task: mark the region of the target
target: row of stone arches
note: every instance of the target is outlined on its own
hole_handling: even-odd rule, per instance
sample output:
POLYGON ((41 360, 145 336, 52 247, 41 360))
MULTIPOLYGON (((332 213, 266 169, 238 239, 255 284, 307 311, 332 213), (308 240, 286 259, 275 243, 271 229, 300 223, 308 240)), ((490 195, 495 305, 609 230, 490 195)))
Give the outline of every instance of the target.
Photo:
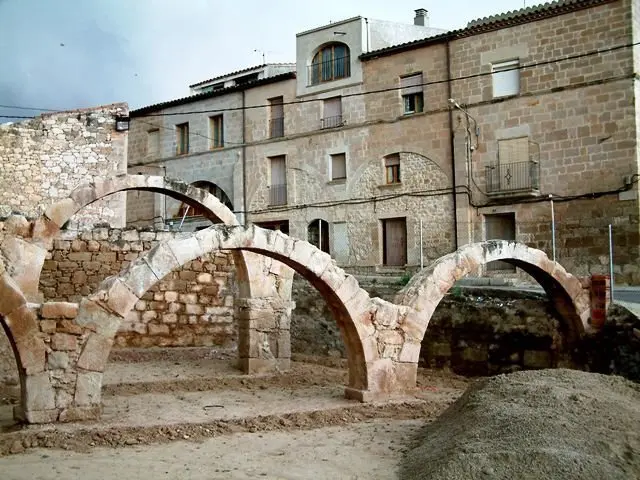
MULTIPOLYGON (((282 233, 253 226, 241 227, 232 212, 208 192, 166 178, 124 175, 77 187, 68 198, 47 209, 44 215, 25 228, 18 228, 3 243, 4 257, 12 260, 4 268, 0 282, 0 314, 18 360, 23 394, 19 416, 31 422, 65 420, 95 416, 99 413, 102 372, 120 323, 142 295, 168 273, 197 257, 218 249, 232 251, 236 264, 240 293, 235 312, 245 332, 249 349, 247 360, 251 362, 251 343, 259 340, 261 329, 254 319, 276 315, 277 309, 290 308, 290 288, 271 288, 265 280, 264 258, 270 258, 296 271, 310 282, 323 296, 337 321, 347 350, 349 377, 346 395, 363 401, 414 388, 421 342, 432 314, 440 300, 457 280, 491 261, 506 260, 522 268, 538 280, 556 304, 572 337, 578 337, 586 328, 589 312, 588 296, 578 280, 541 252, 513 242, 488 242, 470 245, 442 258, 421 272, 397 295, 396 304, 369 297, 354 278, 339 268, 328 254, 305 241, 294 239, 282 233), (62 332, 42 329, 38 309, 28 303, 27 296, 37 291, 39 273, 49 244, 67 220, 82 207, 107 195, 128 190, 144 190, 167 194, 201 209, 215 224, 194 234, 186 234, 160 244, 137 259, 118 275, 104 280, 93 295, 82 300, 77 311, 68 318, 78 330, 72 364, 76 395, 71 407, 50 409, 37 402, 42 390, 52 391, 56 380, 48 375, 47 352, 44 341, 62 332)), ((291 279, 291 271, 283 267, 279 272, 291 279)))

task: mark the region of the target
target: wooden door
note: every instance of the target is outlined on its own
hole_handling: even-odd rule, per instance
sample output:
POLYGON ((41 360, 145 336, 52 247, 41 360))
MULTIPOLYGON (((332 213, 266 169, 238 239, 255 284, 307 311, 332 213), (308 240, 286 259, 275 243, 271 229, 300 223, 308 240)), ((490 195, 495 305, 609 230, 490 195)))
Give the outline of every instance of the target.
POLYGON ((391 266, 404 266, 407 262, 407 243, 406 218, 397 218, 395 219, 387 219, 383 221, 383 264, 391 266))

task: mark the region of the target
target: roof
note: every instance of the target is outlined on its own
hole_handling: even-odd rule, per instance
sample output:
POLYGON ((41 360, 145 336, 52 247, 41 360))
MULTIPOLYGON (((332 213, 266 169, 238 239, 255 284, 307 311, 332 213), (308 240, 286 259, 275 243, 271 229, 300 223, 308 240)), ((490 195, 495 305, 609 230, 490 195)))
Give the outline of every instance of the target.
POLYGON ((201 100, 211 98, 249 89, 251 88, 296 78, 296 72, 288 72, 281 74, 253 81, 241 85, 237 85, 214 91, 200 93, 172 100, 143 107, 130 111, 130 117, 135 117, 142 116, 146 113, 154 112, 165 108, 192 103, 201 100))
POLYGON ((402 51, 409 50, 436 43, 479 34, 504 28, 523 24, 572 12, 599 5, 610 3, 618 0, 557 0, 551 3, 525 8, 474 20, 468 23, 466 28, 450 31, 430 37, 383 48, 378 50, 365 53, 360 56, 360 60, 365 60, 388 55, 402 51))
POLYGON ((281 65, 286 66, 290 65, 295 66, 295 64, 291 63, 266 63, 242 69, 221 75, 202 81, 189 85, 189 88, 197 87, 198 86, 212 82, 219 79, 225 78, 239 74, 262 68, 271 65, 281 65))
POLYGON ((331 22, 322 26, 303 31, 296 34, 296 37, 302 36, 311 33, 323 30, 328 28, 346 24, 346 23, 350 23, 354 21, 360 20, 364 17, 358 16, 354 16, 356 17, 351 17, 346 19, 334 22, 331 22))

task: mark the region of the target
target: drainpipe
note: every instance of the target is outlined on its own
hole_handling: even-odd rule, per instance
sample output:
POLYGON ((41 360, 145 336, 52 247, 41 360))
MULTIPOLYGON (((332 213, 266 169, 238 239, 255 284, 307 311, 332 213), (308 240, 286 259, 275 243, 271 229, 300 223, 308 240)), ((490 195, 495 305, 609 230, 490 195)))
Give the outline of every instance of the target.
POLYGON ((366 52, 368 52, 370 51, 369 42, 369 25, 368 18, 365 17, 364 19, 366 24, 366 52))
POLYGON ((247 218, 248 214, 247 209, 247 200, 246 177, 246 138, 245 134, 246 126, 246 118, 245 91, 243 88, 242 93, 242 195, 243 199, 242 203, 243 209, 243 223, 246 228, 247 224, 247 218))
MULTIPOLYGON (((450 107, 448 111, 449 116, 450 144, 452 173, 453 191, 453 205, 454 213, 453 218, 454 240, 454 251, 458 249, 458 244, 457 229, 458 225, 457 220, 457 190, 456 175, 454 135, 454 122, 453 111, 450 107)), ((447 39, 446 46, 447 81, 447 98, 453 98, 452 94, 452 90, 450 54, 450 43, 447 39)))

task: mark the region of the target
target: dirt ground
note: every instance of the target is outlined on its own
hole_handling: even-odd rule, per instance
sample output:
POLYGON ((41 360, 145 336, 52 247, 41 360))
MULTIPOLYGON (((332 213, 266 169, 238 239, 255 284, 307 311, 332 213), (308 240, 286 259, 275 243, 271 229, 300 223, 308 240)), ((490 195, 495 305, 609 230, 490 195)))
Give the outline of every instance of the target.
POLYGON ((291 371, 268 375, 243 376, 235 367, 231 355, 202 348, 115 352, 105 373, 103 393, 104 413, 101 421, 59 425, 19 426, 13 423, 11 412, 18 395, 16 388, 0 390, 0 470, 2 479, 63 478, 103 479, 112 478, 234 478, 340 478, 383 479, 396 477, 401 454, 408 449, 416 429, 435 418, 462 394, 468 383, 466 379, 441 372, 420 370, 417 394, 383 404, 363 404, 343 399, 343 388, 348 373, 341 359, 296 356, 291 371))

